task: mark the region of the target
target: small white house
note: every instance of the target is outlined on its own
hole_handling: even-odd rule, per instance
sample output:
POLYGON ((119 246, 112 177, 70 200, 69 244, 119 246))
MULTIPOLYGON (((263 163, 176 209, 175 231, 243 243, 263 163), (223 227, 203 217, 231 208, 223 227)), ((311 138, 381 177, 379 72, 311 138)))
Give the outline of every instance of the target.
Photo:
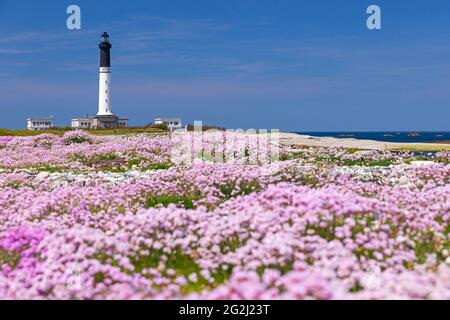
POLYGON ((54 128, 54 119, 50 117, 51 118, 27 118, 27 129, 30 130, 46 130, 54 128))
POLYGON ((129 119, 125 118, 119 118, 117 123, 118 125, 118 127, 128 127, 128 125, 129 119))
POLYGON ((172 130, 177 129, 181 129, 182 127, 182 119, 180 118, 156 118, 154 122, 154 124, 162 124, 167 125, 168 129, 172 131, 172 130))
POLYGON ((73 118, 71 122, 71 126, 72 128, 83 129, 88 129, 92 127, 92 118, 73 118))

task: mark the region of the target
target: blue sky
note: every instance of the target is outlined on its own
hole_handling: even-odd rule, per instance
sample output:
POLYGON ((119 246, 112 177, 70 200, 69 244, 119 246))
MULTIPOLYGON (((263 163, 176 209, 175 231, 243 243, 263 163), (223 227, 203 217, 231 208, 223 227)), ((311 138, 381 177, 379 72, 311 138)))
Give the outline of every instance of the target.
POLYGON ((258 128, 315 131, 354 130, 450 130, 450 2, 446 0, 371 1, 353 0, 340 1, 322 0, 232 0, 66 1, 0 1, 0 127, 24 128, 26 116, 55 116, 58 125, 68 125, 71 118, 97 112, 99 37, 104 30, 110 33, 112 45, 112 78, 113 109, 116 114, 129 117, 132 125, 143 125, 160 116, 182 116, 186 123, 196 120, 232 128, 258 128), (366 8, 371 4, 379 4, 382 10, 382 31, 371 31, 366 28, 366 8), (74 3, 81 7, 82 30, 66 30, 66 7, 74 3))

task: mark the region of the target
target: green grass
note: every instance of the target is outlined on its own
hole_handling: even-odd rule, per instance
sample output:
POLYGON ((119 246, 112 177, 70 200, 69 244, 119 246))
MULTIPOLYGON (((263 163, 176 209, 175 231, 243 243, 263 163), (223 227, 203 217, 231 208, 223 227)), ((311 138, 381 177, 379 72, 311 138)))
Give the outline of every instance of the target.
POLYGON ((194 197, 184 196, 172 195, 174 196, 167 195, 163 195, 157 196, 153 195, 149 195, 146 200, 145 204, 146 208, 151 208, 156 207, 160 205, 166 207, 170 204, 179 204, 177 205, 183 204, 184 209, 191 209, 195 208, 194 201, 199 200, 199 198, 194 197))
MULTIPOLYGON (((156 133, 163 133, 167 131, 159 128, 118 128, 116 129, 92 130, 84 130, 90 134, 99 135, 121 135, 141 133, 147 133, 151 134, 156 133)), ((68 128, 55 129, 51 130, 13 130, 0 128, 0 136, 34 136, 46 133, 62 136, 65 132, 73 130, 68 128)))
POLYGON ((129 160, 127 165, 128 167, 128 169, 130 169, 134 166, 137 166, 142 162, 146 160, 146 158, 135 158, 130 160, 129 160))
POLYGON ((370 167, 381 166, 383 167, 392 165, 393 163, 392 161, 388 159, 384 160, 370 161, 365 159, 343 159, 340 157, 332 157, 334 156, 326 157, 322 157, 318 156, 313 160, 317 163, 321 163, 323 162, 328 163, 332 163, 337 164, 343 166, 361 166, 370 167))
POLYGON ((369 161, 365 160, 359 160, 345 159, 342 161, 342 165, 345 166, 366 166, 370 167, 379 166, 383 167, 392 165, 393 163, 392 161, 388 160, 369 161))
POLYGON ((52 173, 56 172, 60 172, 63 170, 60 168, 49 165, 45 165, 43 166, 39 166, 35 167, 39 172, 44 171, 46 171, 52 173))
POLYGON ((270 269, 274 269, 279 271, 283 275, 287 273, 293 269, 293 262, 291 261, 284 264, 271 264, 267 265, 259 266, 256 271, 257 272, 259 276, 263 276, 265 270, 270 269))
POLYGON ((19 263, 20 261, 20 254, 16 252, 11 252, 4 250, 0 249, 0 266, 7 264, 11 269, 15 269, 19 263))
POLYGON ((200 273, 201 269, 193 258, 185 254, 178 248, 169 254, 164 253, 162 250, 151 250, 150 254, 146 256, 131 257, 130 261, 135 268, 135 271, 140 272, 148 268, 156 268, 164 255, 166 257, 165 270, 170 269, 175 270, 175 276, 182 276, 187 277, 192 274, 196 274, 198 280, 195 282, 189 282, 182 287, 181 290, 183 294, 194 292, 199 292, 205 289, 213 287, 225 282, 229 277, 231 273, 231 269, 225 270, 220 269, 211 275, 215 280, 215 284, 209 284, 206 280, 200 273))
POLYGON ((413 152, 424 152, 443 151, 450 151, 450 143, 447 147, 447 145, 437 144, 419 144, 421 145, 402 146, 389 148, 388 150, 391 151, 413 152))
POLYGON ((97 161, 102 161, 115 160, 119 158, 119 157, 116 153, 112 152, 107 152, 109 153, 95 155, 92 159, 92 160, 97 161))
POLYGON ((141 169, 142 171, 153 170, 163 170, 167 169, 171 167, 171 164, 169 163, 156 163, 154 164, 150 164, 142 167, 141 169))
POLYGON ((67 130, 63 129, 59 130, 41 130, 37 131, 27 130, 14 130, 4 129, 0 128, 0 136, 34 136, 42 134, 47 133, 58 135, 60 136, 64 134, 67 130))
POLYGON ((115 129, 93 130, 86 130, 88 133, 96 135, 125 135, 129 134, 146 133, 151 133, 149 134, 158 133, 165 133, 166 131, 156 128, 117 128, 119 129, 115 129))
POLYGON ((354 154, 358 152, 363 150, 364 149, 356 148, 347 148, 346 151, 347 154, 354 154))
POLYGON ((228 182, 227 184, 221 185, 218 186, 221 193, 221 197, 224 201, 234 197, 240 196, 247 195, 253 192, 261 191, 261 187, 258 182, 259 181, 253 180, 250 181, 243 181, 237 186, 235 182, 228 182))

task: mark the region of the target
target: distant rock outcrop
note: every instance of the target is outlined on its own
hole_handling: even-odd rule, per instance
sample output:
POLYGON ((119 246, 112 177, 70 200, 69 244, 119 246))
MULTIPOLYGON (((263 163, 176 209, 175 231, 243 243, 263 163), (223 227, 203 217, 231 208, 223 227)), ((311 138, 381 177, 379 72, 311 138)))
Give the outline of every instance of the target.
POLYGON ((421 136, 420 133, 416 132, 410 132, 406 135, 409 137, 419 137, 421 136))

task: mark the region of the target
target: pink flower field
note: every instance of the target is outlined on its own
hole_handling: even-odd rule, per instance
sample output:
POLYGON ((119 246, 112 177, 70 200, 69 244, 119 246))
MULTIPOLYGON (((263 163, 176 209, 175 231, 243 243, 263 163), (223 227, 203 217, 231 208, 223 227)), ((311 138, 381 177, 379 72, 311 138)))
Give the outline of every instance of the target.
POLYGON ((292 152, 284 147, 280 149, 255 134, 222 133, 189 133, 179 136, 144 134, 120 136, 96 136, 74 130, 61 137, 47 134, 30 137, 0 137, 0 299, 450 299, 450 152, 440 152, 424 160, 414 154, 332 148, 305 148, 292 152))

